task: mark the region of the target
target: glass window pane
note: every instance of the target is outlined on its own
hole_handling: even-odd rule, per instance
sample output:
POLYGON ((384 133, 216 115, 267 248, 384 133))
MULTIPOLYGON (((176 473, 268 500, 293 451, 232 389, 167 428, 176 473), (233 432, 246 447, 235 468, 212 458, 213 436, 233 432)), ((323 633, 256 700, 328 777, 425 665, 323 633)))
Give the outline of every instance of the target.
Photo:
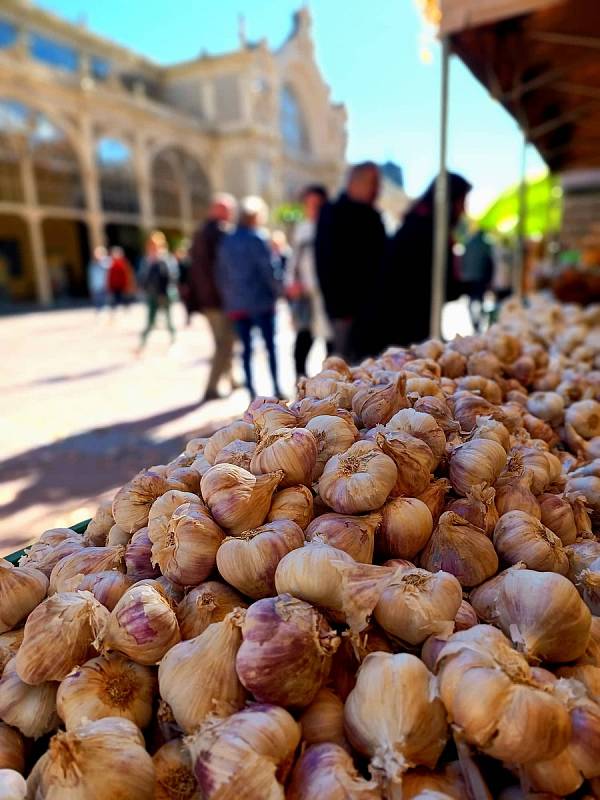
POLYGON ((131 151, 127 144, 120 140, 106 137, 98 141, 96 148, 97 159, 100 170, 100 182, 102 210, 135 214, 139 213, 139 201, 131 151))
POLYGON ((79 55, 76 49, 60 42, 50 39, 40 34, 32 33, 30 39, 30 52, 33 57, 50 65, 71 72, 77 71, 79 64, 79 55))
POLYGON ((110 63, 106 59, 96 56, 92 56, 91 61, 91 75, 98 80, 105 80, 109 77, 111 69, 110 68, 110 63))
POLYGON ((290 152, 298 154, 303 153, 307 153, 309 149, 308 137, 303 115, 299 104, 295 94, 290 87, 284 86, 281 92, 280 99, 280 128, 285 148, 290 152))
POLYGON ((5 48, 11 46, 16 41, 17 35, 17 29, 15 25, 7 20, 0 19, 0 48, 5 48))

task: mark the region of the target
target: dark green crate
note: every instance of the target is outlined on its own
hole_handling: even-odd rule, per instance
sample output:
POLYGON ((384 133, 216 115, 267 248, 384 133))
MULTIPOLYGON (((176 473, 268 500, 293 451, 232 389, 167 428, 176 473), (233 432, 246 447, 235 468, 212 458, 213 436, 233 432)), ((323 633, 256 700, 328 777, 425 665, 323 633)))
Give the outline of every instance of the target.
MULTIPOLYGON (((25 553, 25 548, 20 550, 3 557, 4 559, 16 565, 20 559, 25 553)), ((75 532, 82 535, 85 531, 90 523, 91 519, 88 519, 71 526, 71 529, 75 532)))

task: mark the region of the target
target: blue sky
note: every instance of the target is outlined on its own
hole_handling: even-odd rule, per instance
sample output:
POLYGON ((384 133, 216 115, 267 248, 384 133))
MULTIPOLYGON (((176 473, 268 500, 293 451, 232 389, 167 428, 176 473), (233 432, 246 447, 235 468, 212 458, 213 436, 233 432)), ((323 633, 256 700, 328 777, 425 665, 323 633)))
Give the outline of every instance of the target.
MULTIPOLYGON (((420 55, 424 29, 413 0, 314 0, 310 3, 317 59, 336 100, 347 104, 349 115, 349 159, 396 160, 404 168, 407 191, 414 195, 423 190, 435 173, 437 162, 437 143, 439 88, 439 56, 437 43, 431 43, 432 63, 424 63, 420 55)), ((37 0, 38 4, 73 21, 84 21, 90 29, 165 64, 194 57, 202 50, 214 53, 234 49, 238 42, 238 14, 243 14, 249 39, 265 38, 276 47, 289 32, 292 13, 302 0, 125 0, 37 0)), ((457 59, 452 59, 449 156, 450 168, 463 173, 474 184, 473 207, 479 209, 506 187, 518 181, 522 142, 514 121, 477 82, 457 59)), ((544 167, 538 155, 530 148, 527 171, 534 173, 544 167)))

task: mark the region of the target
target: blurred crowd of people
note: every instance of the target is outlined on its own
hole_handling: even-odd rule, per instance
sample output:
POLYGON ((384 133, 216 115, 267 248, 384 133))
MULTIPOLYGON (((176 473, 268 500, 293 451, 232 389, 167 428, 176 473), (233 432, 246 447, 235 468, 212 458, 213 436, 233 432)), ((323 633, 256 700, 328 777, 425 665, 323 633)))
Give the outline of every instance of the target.
MULTIPOLYGON (((233 377, 232 360, 236 339, 241 343, 246 388, 253 397, 256 393, 252 363, 253 331, 260 332, 267 353, 274 394, 283 397, 279 382, 275 334, 277 299, 287 297, 295 332, 294 363, 297 378, 303 376, 313 343, 322 339, 328 354, 336 353, 352 363, 392 345, 406 346, 429 336, 435 211, 435 182, 414 202, 397 231, 389 238, 376 205, 380 187, 380 171, 375 163, 365 162, 351 167, 342 193, 330 199, 324 185, 308 185, 301 194, 303 219, 295 225, 289 245, 284 231, 267 232, 268 210, 262 198, 249 195, 238 204, 230 194, 215 195, 205 221, 197 230, 189 249, 183 243, 173 255, 163 233, 155 231, 150 235, 136 276, 120 248, 97 248, 89 272, 89 290, 96 307, 123 305, 140 287, 145 295, 148 315, 140 346, 144 345, 161 311, 172 338, 176 335, 169 312, 173 298, 182 297, 189 318, 195 311, 204 314, 214 338, 214 353, 203 401, 218 399, 224 384, 231 390, 237 388, 233 377)), ((468 294, 473 325, 477 330, 483 323, 483 299, 492 284, 494 268, 491 248, 483 232, 477 231, 459 248, 454 238, 471 186, 461 175, 448 174, 449 191, 446 300, 468 294)))

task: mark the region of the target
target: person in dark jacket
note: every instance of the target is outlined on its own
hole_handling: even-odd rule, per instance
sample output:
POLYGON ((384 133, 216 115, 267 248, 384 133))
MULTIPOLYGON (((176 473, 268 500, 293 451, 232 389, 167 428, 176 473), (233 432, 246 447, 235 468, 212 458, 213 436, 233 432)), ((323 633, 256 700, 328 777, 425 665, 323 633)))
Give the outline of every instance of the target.
MULTIPOLYGON (((427 339, 430 335, 431 295, 433 260, 435 211, 435 181, 433 181, 423 196, 416 201, 405 217, 403 223, 391 241, 387 257, 381 296, 385 305, 385 318, 387 322, 386 341, 382 344, 406 346, 427 339)), ((462 291, 459 265, 453 252, 452 232, 464 212, 466 196, 472 187, 462 176, 449 172, 448 177, 449 203, 449 227, 450 233, 447 247, 446 300, 458 299, 462 291)))
POLYGON ((472 235, 467 242, 462 260, 461 277, 464 284, 465 292, 469 297, 469 311, 475 332, 481 332, 484 316, 483 302, 485 293, 491 289, 494 267, 492 248, 484 231, 478 228, 472 235))
POLYGON ((188 311, 200 311, 205 315, 211 329, 214 341, 214 350, 208 382, 202 402, 219 399, 218 385, 222 377, 228 378, 233 390, 232 369, 232 361, 235 336, 231 321, 224 312, 222 299, 215 277, 215 272, 218 247, 234 216, 236 204, 233 196, 223 193, 215 196, 208 214, 206 222, 196 231, 190 251, 190 265, 188 275, 188 311))
POLYGON ((369 350, 365 337, 369 334, 365 326, 360 324, 360 317, 365 304, 365 290, 368 285, 373 285, 379 278, 386 246, 386 233, 380 214, 374 207, 380 189, 380 174, 377 165, 370 161, 353 166, 349 173, 346 188, 334 202, 325 204, 320 212, 315 239, 315 254, 317 273, 326 308, 332 327, 334 352, 351 361, 369 350))
POLYGON ((266 218, 266 207, 260 197, 249 196, 241 202, 238 226, 234 232, 224 237, 218 251, 215 278, 223 303, 224 312, 233 323, 236 332, 243 345, 243 363, 247 387, 253 399, 256 395, 252 373, 252 328, 259 328, 266 346, 275 395, 282 397, 277 378, 277 364, 274 340, 275 304, 280 291, 276 275, 275 257, 265 237, 257 230, 266 218))

